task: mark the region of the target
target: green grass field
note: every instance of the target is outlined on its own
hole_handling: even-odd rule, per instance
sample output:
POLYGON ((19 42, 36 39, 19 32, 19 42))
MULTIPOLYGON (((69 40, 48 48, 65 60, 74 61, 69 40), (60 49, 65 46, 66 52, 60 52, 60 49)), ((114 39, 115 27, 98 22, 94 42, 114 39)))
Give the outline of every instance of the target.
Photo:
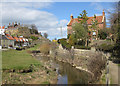
POLYGON ((29 50, 34 50, 38 48, 38 45, 35 46, 35 47, 27 49, 27 50, 24 50, 21 51, 13 50, 2 51, 2 69, 22 69, 29 68, 31 64, 36 65, 41 65, 39 61, 34 58, 28 53, 27 52, 28 49, 29 50))
POLYGON ((28 49, 29 50, 38 50, 40 46, 40 44, 39 44, 35 45, 35 46, 28 49))
POLYGON ((120 67, 120 64, 117 65, 120 67))

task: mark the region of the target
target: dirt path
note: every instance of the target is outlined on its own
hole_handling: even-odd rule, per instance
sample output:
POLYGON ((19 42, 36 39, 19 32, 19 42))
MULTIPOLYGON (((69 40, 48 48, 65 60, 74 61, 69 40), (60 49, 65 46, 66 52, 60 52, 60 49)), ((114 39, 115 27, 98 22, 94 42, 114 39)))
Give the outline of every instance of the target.
MULTIPOLYGON (((109 72, 111 80, 111 84, 118 84, 118 78, 120 74, 119 73, 120 68, 117 67, 119 66, 111 61, 109 61, 109 72), (119 70, 118 71, 118 69, 119 69, 119 70)), ((119 84, 120 84, 120 83, 119 82, 119 84)))

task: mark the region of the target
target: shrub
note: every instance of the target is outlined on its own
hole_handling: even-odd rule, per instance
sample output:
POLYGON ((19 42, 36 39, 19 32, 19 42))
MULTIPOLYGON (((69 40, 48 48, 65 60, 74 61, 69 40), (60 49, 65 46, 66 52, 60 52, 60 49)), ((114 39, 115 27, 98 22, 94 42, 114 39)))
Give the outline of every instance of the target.
POLYGON ((50 50, 50 44, 48 43, 44 43, 46 44, 42 44, 40 47, 40 52, 44 54, 48 55, 50 50))
POLYGON ((107 38, 108 34, 107 30, 99 30, 98 32, 98 36, 99 38, 104 40, 105 39, 107 38))
POLYGON ((65 47, 67 48, 65 49, 71 49, 71 45, 69 44, 68 43, 65 47))
POLYGON ((101 44, 101 45, 97 47, 97 49, 107 52, 112 52, 112 51, 114 47, 114 45, 103 43, 105 44, 101 44))
POLYGON ((33 36, 29 37, 34 40, 37 40, 39 38, 34 36, 33 36))
POLYGON ((59 39, 58 42, 59 43, 63 46, 62 47, 67 49, 71 49, 71 45, 68 43, 67 42, 67 41, 64 37, 63 39, 59 39))
POLYGON ((75 36, 74 38, 74 34, 71 34, 69 37, 69 41, 68 41, 71 46, 75 46, 74 45, 76 41, 75 36))
POLYGON ((83 49, 90 50, 91 48, 92 47, 85 46, 75 45, 74 47, 77 49, 83 49))

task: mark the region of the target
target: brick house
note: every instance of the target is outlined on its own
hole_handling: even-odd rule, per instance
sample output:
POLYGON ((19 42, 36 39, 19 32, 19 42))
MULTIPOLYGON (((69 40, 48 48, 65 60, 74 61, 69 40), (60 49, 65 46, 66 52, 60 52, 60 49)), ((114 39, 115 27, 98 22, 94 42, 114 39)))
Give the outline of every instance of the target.
MULTIPOLYGON (((104 9, 101 16, 96 16, 96 18, 95 18, 98 22, 98 28, 95 30, 94 30, 91 28, 90 28, 92 24, 92 20, 94 20, 94 17, 88 17, 87 23, 88 25, 88 30, 92 32, 88 35, 91 36, 91 39, 97 39, 96 36, 98 33, 99 28, 100 29, 104 29, 106 26, 106 19, 104 9)), ((67 33, 68 35, 73 33, 72 26, 73 24, 77 22, 78 23, 80 23, 80 21, 78 21, 78 18, 74 18, 72 14, 70 17, 70 20, 67 26, 67 33)), ((82 20, 81 18, 80 20, 82 20)))

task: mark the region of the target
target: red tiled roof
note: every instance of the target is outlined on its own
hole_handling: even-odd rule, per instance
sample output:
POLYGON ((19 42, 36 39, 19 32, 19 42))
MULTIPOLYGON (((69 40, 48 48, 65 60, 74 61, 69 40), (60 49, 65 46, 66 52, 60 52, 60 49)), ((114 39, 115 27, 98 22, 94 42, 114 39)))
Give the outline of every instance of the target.
POLYGON ((22 38, 20 38, 18 39, 22 42, 23 41, 22 38))
MULTIPOLYGON (((70 21, 68 25, 69 26, 70 26, 74 23, 72 22, 79 22, 78 19, 79 18, 75 18, 71 20, 70 21)), ((96 16, 96 20, 98 20, 98 23, 102 23, 103 16, 96 16)), ((87 24, 88 22, 88 25, 92 23, 92 19, 95 17, 88 17, 87 24)), ((82 20, 81 18, 80 20, 82 20)))
POLYGON ((21 38, 23 42, 25 41, 23 40, 25 39, 21 38))
POLYGON ((15 37, 14 38, 17 42, 20 41, 19 38, 15 37))
POLYGON ((2 28, 0 25, 0 29, 4 29, 5 27, 6 26, 2 26, 2 28))
POLYGON ((2 26, 2 30, 3 29, 6 27, 2 26))
POLYGON ((5 34, 8 39, 10 40, 14 40, 14 38, 9 34, 5 34))
POLYGON ((25 38, 19 37, 21 38, 14 37, 14 38, 18 43, 18 41, 25 42, 26 41, 25 38))

